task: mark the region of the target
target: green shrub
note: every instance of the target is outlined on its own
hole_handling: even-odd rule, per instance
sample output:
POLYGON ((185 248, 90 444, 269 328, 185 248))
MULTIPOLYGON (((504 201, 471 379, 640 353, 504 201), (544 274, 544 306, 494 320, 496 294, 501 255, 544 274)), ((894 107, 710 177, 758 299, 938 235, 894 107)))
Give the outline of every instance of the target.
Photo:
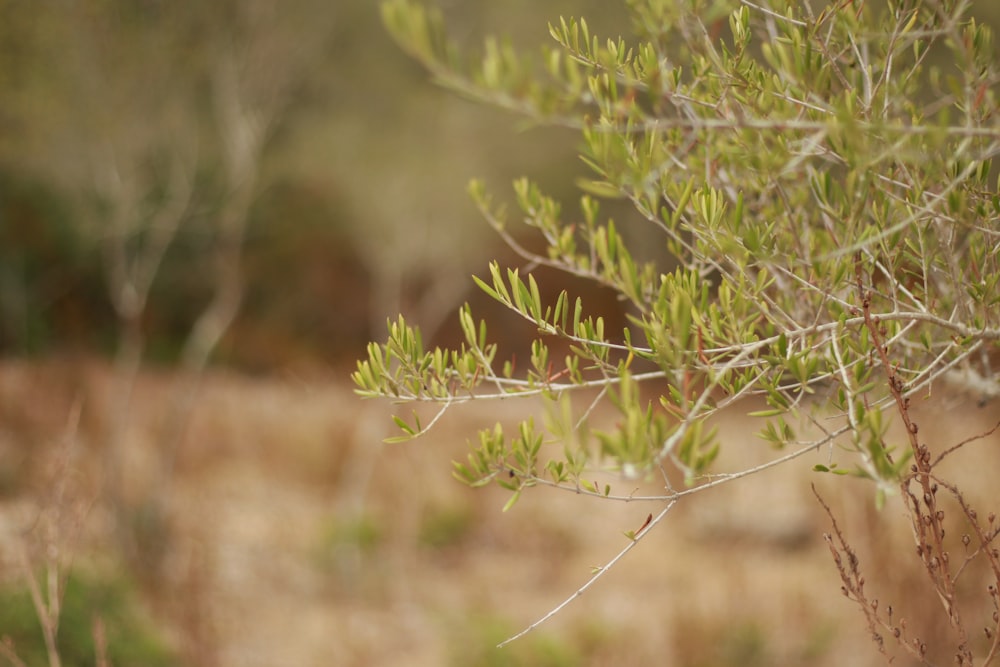
MULTIPOLYGON (((105 627, 108 659, 117 667, 168 667, 179 664, 163 639, 145 622, 129 585, 125 580, 101 578, 72 573, 66 580, 59 621, 57 643, 61 664, 65 667, 92 667, 95 663, 94 622, 99 618, 105 627)), ((49 664, 39 620, 29 592, 25 587, 0 588, 0 635, 11 639, 18 655, 28 666, 49 664)))
MULTIPOLYGON (((893 494, 902 499, 929 588, 937 593, 954 643, 929 648, 891 609, 870 598, 858 559, 832 513, 829 542, 847 597, 857 603, 880 652, 972 664, 979 649, 990 661, 999 649, 972 643, 974 625, 959 613, 959 580, 968 569, 950 557, 945 535, 962 535, 989 571, 994 592, 969 604, 979 617, 995 605, 1000 573, 996 527, 967 503, 959 479, 943 478, 938 463, 989 432, 959 443, 923 443, 910 405, 916 398, 936 398, 947 382, 984 404, 1000 394, 991 362, 1000 344, 1000 195, 993 160, 1000 151, 996 53, 991 30, 969 14, 970 3, 953 0, 841 0, 820 6, 796 0, 631 0, 632 37, 602 36, 582 18, 561 18, 548 26, 554 43, 533 60, 500 39, 488 39, 480 56, 469 61, 448 38, 439 14, 409 0, 392 0, 382 6, 386 25, 404 49, 424 64, 442 84, 467 96, 579 134, 582 160, 591 169, 577 207, 564 206, 527 179, 515 181, 516 215, 497 204, 479 181, 469 188, 484 217, 525 261, 519 268, 493 263, 475 283, 538 332, 529 359, 501 359, 486 327, 466 306, 459 315, 465 341, 455 349, 425 349, 420 333, 401 317, 390 321, 388 341, 371 344, 353 376, 359 395, 439 406, 434 418, 396 417, 404 441, 428 432, 451 406, 472 400, 538 397, 549 407, 544 425, 527 416, 515 430, 488 424, 454 474, 471 485, 497 484, 512 492, 508 505, 537 485, 629 503, 636 480, 657 481, 663 491, 648 498, 650 518, 609 566, 616 563, 682 500, 710 488, 829 447, 818 472, 855 475, 872 481, 879 505, 893 494), (759 419, 758 437, 777 451, 769 464, 732 474, 708 475, 721 444, 709 420, 727 409, 759 419), (611 328, 605 313, 566 291, 546 300, 532 270, 544 265, 613 289, 630 310, 627 326, 611 328), (629 242, 621 228, 638 225, 653 230, 666 261, 629 242), (588 427, 598 394, 620 413, 614 427, 600 432, 588 427), (601 202, 629 202, 633 214, 613 221, 602 214, 601 202), (597 485, 593 472, 618 472, 621 483, 597 485), (940 490, 959 510, 946 517, 937 498, 940 490), (536 234, 542 250, 528 248, 520 231, 536 234), (902 436, 889 436, 892 421, 900 423, 902 436)), ((985 638, 1000 636, 995 613, 985 638)), ((604 566, 577 593, 608 571, 604 566)))

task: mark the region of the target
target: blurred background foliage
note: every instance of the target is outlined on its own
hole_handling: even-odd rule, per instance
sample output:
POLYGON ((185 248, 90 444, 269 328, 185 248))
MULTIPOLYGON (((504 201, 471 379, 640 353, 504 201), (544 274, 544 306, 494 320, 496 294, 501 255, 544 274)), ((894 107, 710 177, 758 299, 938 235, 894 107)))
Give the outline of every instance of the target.
MULTIPOLYGON (((243 295, 241 313, 222 343, 217 358, 244 369, 267 371, 289 366, 352 363, 369 339, 382 336, 386 317, 400 312, 445 339, 458 304, 477 297, 468 276, 505 251, 466 197, 465 185, 472 176, 482 177, 501 195, 514 177, 525 173, 569 200, 577 166, 573 133, 519 125, 520 119, 461 100, 438 89, 387 37, 371 0, 224 1, 211 3, 120 0, 51 1, 0 0, 0 235, 0 354, 113 353, 120 331, 112 298, 108 239, 114 235, 134 261, 153 234, 157 213, 171 202, 178 172, 190 190, 177 231, 159 264, 141 317, 148 357, 167 363, 175 359, 192 322, 210 299, 212 248, 220 233, 216 220, 232 193, 226 174, 229 146, 212 87, 231 53, 242 103, 266 123, 243 242, 243 295), (115 218, 126 207, 128 221, 115 218)), ((487 33, 511 34, 518 45, 533 49, 547 40, 546 21, 583 13, 603 27, 627 29, 624 8, 610 2, 563 0, 541 3, 518 0, 510 2, 447 2, 442 7, 458 41, 474 49, 487 33)))
MULTIPOLYGON (((467 276, 483 271, 488 258, 509 256, 464 195, 468 179, 480 176, 500 196, 514 177, 526 174, 568 204, 578 198, 571 181, 584 170, 575 158, 576 139, 571 131, 543 131, 505 113, 472 104, 438 89, 387 37, 372 0, 223 1, 210 3, 119 0, 52 1, 0 0, 0 237, 0 354, 39 355, 55 351, 112 352, 118 336, 114 310, 109 300, 107 251, 101 247, 109 234, 126 235, 125 245, 142 243, 142 224, 169 197, 172 172, 178 164, 194 173, 190 198, 175 238, 163 258, 142 317, 149 355, 166 363, 175 358, 191 323, 210 297, 209 265, 215 222, 227 197, 225 138, 213 124, 212 83, 226 52, 232 52, 245 101, 255 110, 266 109, 266 125, 244 237, 243 308, 216 356, 243 369, 266 371, 287 366, 352 363, 368 340, 382 337, 385 318, 403 312, 431 338, 447 341, 455 336, 452 313, 464 300, 483 301, 467 276), (131 196, 139 224, 113 225, 113 199, 131 196)), ((604 35, 629 34, 625 4, 582 0, 449 1, 438 3, 454 38, 473 51, 488 34, 510 35, 515 45, 532 51, 549 40, 545 24, 562 16, 585 16, 604 35)), ((981 0, 974 9, 981 18, 996 20, 1000 9, 981 0)), ((476 311, 489 317, 492 306, 484 302, 476 311)))
MULTIPOLYGON (((466 299, 481 303, 476 314, 495 313, 467 279, 494 257, 513 259, 477 214, 465 194, 465 183, 475 175, 501 196, 514 176, 528 175, 568 205, 578 197, 571 184, 582 171, 572 131, 545 131, 504 113, 472 104, 438 89, 387 37, 372 0, 223 1, 210 3, 121 0, 52 1, 0 0, 0 251, 0 354, 39 355, 60 351, 111 353, 120 334, 109 292, 108 236, 119 235, 126 249, 142 246, 154 213, 168 203, 175 173, 188 174, 190 191, 177 232, 159 265, 142 318, 148 356, 167 363, 175 359, 193 320, 211 297, 211 247, 219 232, 215 222, 232 192, 225 176, 228 145, 211 92, 226 55, 231 53, 243 102, 265 123, 243 240, 243 298, 239 317, 223 340, 217 358, 247 370, 353 363, 369 339, 382 337, 385 318, 403 312, 431 338, 446 342, 456 336, 452 313, 466 299), (115 201, 131 203, 132 222, 114 223, 115 201)), ((629 34, 625 3, 575 0, 437 2, 456 41, 472 50, 489 34, 510 35, 516 46, 532 50, 549 40, 545 24, 562 16, 586 16, 602 35, 629 34)), ((983 20, 998 22, 1000 7, 978 0, 972 11, 983 20)))
MULTIPOLYGON (((124 579, 75 574, 66 579, 61 605, 60 631, 58 635, 58 646, 62 665, 66 667, 82 667, 94 664, 95 642, 93 629, 95 622, 103 623, 106 656, 112 664, 124 667, 169 667, 180 664, 154 629, 152 621, 144 616, 132 593, 132 583, 124 579)), ((50 664, 39 627, 35 609, 28 591, 22 588, 0 587, 0 628, 13 643, 21 659, 28 665, 50 664)))

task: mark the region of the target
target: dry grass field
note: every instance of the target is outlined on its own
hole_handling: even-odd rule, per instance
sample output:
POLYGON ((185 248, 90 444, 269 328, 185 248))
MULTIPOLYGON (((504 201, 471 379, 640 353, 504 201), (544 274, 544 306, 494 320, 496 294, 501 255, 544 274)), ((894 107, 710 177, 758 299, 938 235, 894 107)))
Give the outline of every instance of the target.
MULTIPOLYGON (((898 497, 877 513, 869 483, 810 472, 814 463, 830 461, 826 450, 756 476, 686 499, 617 567, 548 624, 501 651, 494 644, 536 619, 571 593, 628 542, 623 532, 638 528, 653 507, 636 503, 596 502, 568 493, 536 488, 504 515, 505 495, 496 489, 469 489, 450 478, 450 460, 464 456, 465 440, 481 425, 513 420, 531 406, 513 401, 456 410, 425 440, 403 445, 379 444, 390 433, 389 406, 356 399, 345 382, 316 377, 258 378, 218 372, 206 376, 199 403, 184 437, 170 494, 168 525, 161 525, 162 565, 142 586, 144 605, 187 664, 232 666, 515 665, 841 666, 882 664, 861 617, 844 597, 822 533, 830 528, 809 487, 815 481, 854 544, 874 595, 895 605, 932 644, 947 635, 936 601, 925 596, 898 497)), ((19 544, 38 539, 37 522, 53 487, 53 461, 67 461, 61 473, 87 508, 73 563, 80 569, 114 568, 110 517, 97 498, 101 444, 112 399, 112 370, 101 362, 65 360, 42 363, 4 362, 0 371, 0 578, 9 583, 20 576, 15 557, 19 544), (81 417, 68 451, 66 425, 76 403, 81 417)), ((141 376, 128 417, 128 493, 139 494, 149 483, 156 435, 174 379, 168 371, 141 376)), ((928 442, 937 450, 988 428, 999 418, 1000 406, 940 395, 914 413, 928 442)), ((995 435, 956 454, 953 467, 974 506, 1000 508, 996 486, 1000 441, 995 435)), ((720 469, 737 469, 775 454, 751 435, 758 428, 746 417, 733 416, 718 423, 725 446, 720 469)), ((610 480, 627 494, 626 481, 610 480)))

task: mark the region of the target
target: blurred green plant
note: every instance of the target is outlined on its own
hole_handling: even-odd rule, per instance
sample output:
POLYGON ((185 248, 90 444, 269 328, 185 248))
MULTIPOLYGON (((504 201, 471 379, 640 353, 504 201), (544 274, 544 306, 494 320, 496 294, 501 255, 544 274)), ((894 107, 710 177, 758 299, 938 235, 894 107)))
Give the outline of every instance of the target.
MULTIPOLYGON (((993 545, 997 532, 966 505, 957 486, 940 478, 936 466, 959 446, 931 453, 910 413, 910 401, 947 382, 986 401, 1000 394, 990 360, 1000 341, 1000 202, 993 160, 1000 150, 997 98, 998 75, 992 31, 969 14, 969 3, 955 0, 865 2, 842 0, 819 7, 795 0, 629 1, 635 39, 605 38, 581 18, 563 18, 548 26, 553 43, 534 60, 501 39, 488 38, 479 57, 469 60, 448 37, 440 13, 410 0, 391 0, 382 5, 384 22, 399 44, 447 87, 465 96, 580 134, 581 158, 593 173, 577 183, 584 193, 572 214, 527 178, 514 182, 518 213, 496 204, 483 184, 474 180, 469 192, 489 224, 526 262, 519 269, 492 264, 476 285, 538 331, 529 360, 503 360, 468 306, 459 315, 465 342, 456 349, 429 348, 402 316, 389 322, 388 341, 371 344, 353 376, 359 395, 440 406, 432 418, 396 417, 401 441, 428 433, 451 406, 468 401, 539 397, 551 407, 543 424, 528 416, 512 433, 499 424, 483 429, 466 462, 455 463, 456 478, 475 486, 496 483, 512 492, 507 507, 536 485, 629 502, 635 479, 659 480, 664 493, 640 499, 657 506, 621 553, 543 621, 585 590, 645 536, 684 497, 829 446, 831 459, 816 471, 860 476, 874 482, 878 504, 900 493, 918 539, 918 553, 955 636, 951 657, 973 664, 969 630, 957 610, 956 584, 964 568, 950 564, 936 492, 944 488, 963 507, 957 519, 1000 586, 1000 559, 993 545), (708 475, 720 445, 707 419, 723 410, 742 410, 761 421, 758 437, 781 451, 759 468, 723 475, 708 475), (631 310, 627 327, 611 330, 603 316, 566 292, 546 301, 532 270, 552 267, 615 290, 631 310), (639 258, 614 221, 601 215, 601 201, 627 201, 675 261, 671 266, 639 258), (620 415, 613 430, 590 430, 587 420, 600 400, 608 400, 620 415), (625 493, 591 478, 593 469, 617 471, 629 486, 625 493), (514 228, 531 230, 546 247, 535 253, 514 228), (901 422, 905 436, 899 443, 886 437, 891 420, 901 422), (933 65, 930 53, 947 54, 948 67, 933 65), (672 473, 680 473, 686 486, 674 487, 672 473)), ((832 516, 830 544, 847 596, 858 603, 882 653, 893 636, 898 650, 925 661, 928 649, 868 598, 854 554, 832 516)), ((986 630, 985 662, 998 654, 999 620, 986 630)))
POLYGON ((475 516, 470 508, 461 505, 454 507, 448 507, 430 508, 421 521, 418 540, 421 544, 432 549, 442 549, 460 544, 470 533, 475 526, 475 516))
MULTIPOLYGON (((313 553, 316 564, 333 577, 335 583, 352 592, 370 582, 361 575, 371 574, 376 570, 372 566, 383 544, 384 534, 377 520, 366 513, 347 517, 340 516, 332 517, 322 529, 313 553)), ((379 574, 373 575, 380 580, 379 574)))
POLYGON ((568 667, 583 664, 580 655, 570 643, 542 634, 510 651, 500 653, 494 649, 495 644, 511 633, 511 623, 505 619, 479 614, 472 614, 463 617, 461 622, 448 625, 458 632, 453 632, 449 644, 450 664, 455 666, 482 667, 568 667))
POLYGON ((681 653, 686 667, 760 667, 779 663, 770 654, 767 635, 749 619, 741 623, 727 624, 720 627, 704 622, 700 624, 692 623, 690 628, 685 627, 685 636, 687 651, 681 653))
POLYGON ((366 554, 371 554, 378 546, 383 538, 382 533, 377 521, 368 515, 355 518, 349 519, 335 519, 324 529, 321 541, 323 551, 334 553, 344 548, 357 549, 366 554))
MULTIPOLYGON (((134 591, 125 579, 98 578, 74 573, 67 578, 61 602, 57 639, 60 664, 64 667, 87 667, 96 664, 95 622, 99 621, 103 627, 106 655, 111 664, 121 667, 167 667, 179 664, 162 637, 157 636, 148 623, 143 622, 143 616, 134 599, 134 591)), ((37 611, 27 587, 8 587, 0 590, 0 636, 11 642, 18 658, 28 665, 51 664, 40 627, 37 611)))

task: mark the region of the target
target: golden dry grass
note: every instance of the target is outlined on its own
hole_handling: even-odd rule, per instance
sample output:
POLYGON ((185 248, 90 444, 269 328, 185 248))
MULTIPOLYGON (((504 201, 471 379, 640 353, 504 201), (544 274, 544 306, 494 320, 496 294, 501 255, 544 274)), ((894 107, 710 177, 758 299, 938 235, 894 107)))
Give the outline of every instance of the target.
MULTIPOLYGON (((871 588, 935 638, 935 602, 921 595, 920 573, 897 497, 880 514, 872 509, 873 489, 867 483, 810 472, 812 464, 829 460, 826 450, 785 466, 686 500, 615 569, 553 621, 511 647, 498 652, 492 645, 549 611, 627 543, 623 531, 637 529, 652 506, 596 501, 548 489, 533 489, 506 515, 499 511, 507 497, 497 489, 470 490, 450 478, 450 460, 464 457, 465 440, 481 425, 514 420, 527 405, 515 402, 470 407, 449 415, 428 439, 404 445, 379 444, 390 433, 389 406, 359 401, 344 383, 320 379, 254 378, 215 372, 208 377, 179 455, 163 571, 149 588, 149 602, 189 664, 250 665, 820 665, 881 665, 860 615, 839 592, 840 582, 820 533, 830 529, 808 486, 815 481, 836 510, 865 567, 871 588)), ((0 367, 0 477, 5 480, 0 508, 1 545, 11 546, 30 522, 46 483, 46 463, 77 397, 83 405, 74 470, 96 483, 98 454, 112 395, 112 371, 102 363, 89 362, 5 363, 0 367)), ((157 460, 151 452, 174 378, 168 372, 144 374, 136 388, 128 432, 130 493, 139 498, 157 460)), ((989 427, 998 407, 939 397, 916 408, 923 435, 937 450, 989 427)), ((977 507, 1000 506, 995 487, 999 438, 994 436, 955 456, 952 468, 977 507)), ((718 422, 725 447, 721 470, 750 465, 774 453, 751 435, 757 426, 742 416, 718 422)), ((98 502, 90 512, 78 563, 108 562, 111 521, 98 502)), ((0 548, 3 577, 15 576, 8 549, 0 548)))

